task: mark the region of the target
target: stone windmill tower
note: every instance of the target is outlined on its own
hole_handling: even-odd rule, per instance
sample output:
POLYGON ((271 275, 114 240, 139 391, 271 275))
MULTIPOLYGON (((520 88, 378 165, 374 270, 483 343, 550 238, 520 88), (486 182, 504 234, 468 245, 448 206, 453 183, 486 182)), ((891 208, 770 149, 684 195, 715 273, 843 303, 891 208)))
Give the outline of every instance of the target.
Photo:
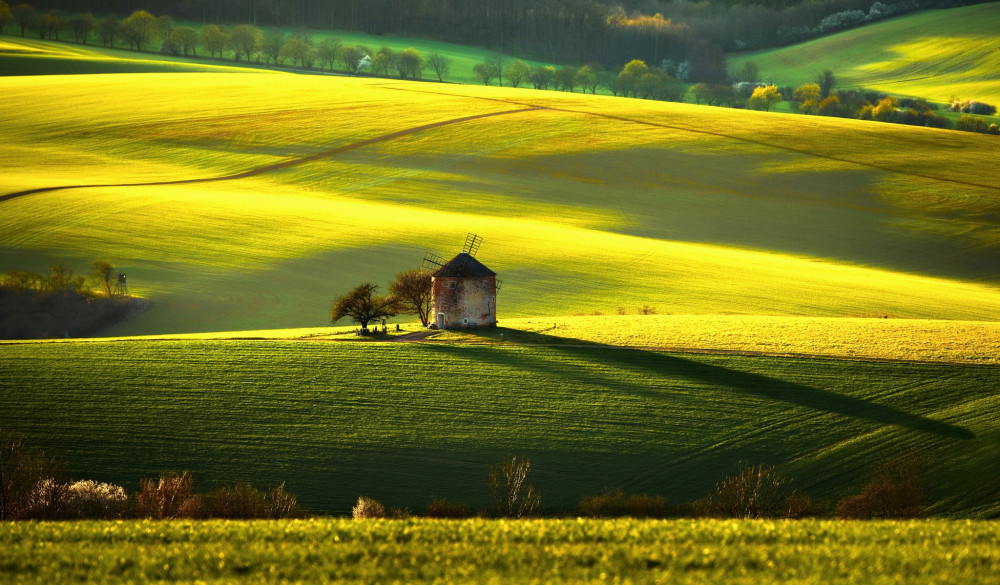
POLYGON ((431 327, 441 329, 452 329, 496 326, 496 298, 498 287, 495 273, 474 257, 482 241, 482 237, 469 233, 462 251, 448 262, 442 262, 440 258, 432 254, 427 254, 424 259, 424 266, 434 270, 431 275, 432 283, 432 322, 431 327))

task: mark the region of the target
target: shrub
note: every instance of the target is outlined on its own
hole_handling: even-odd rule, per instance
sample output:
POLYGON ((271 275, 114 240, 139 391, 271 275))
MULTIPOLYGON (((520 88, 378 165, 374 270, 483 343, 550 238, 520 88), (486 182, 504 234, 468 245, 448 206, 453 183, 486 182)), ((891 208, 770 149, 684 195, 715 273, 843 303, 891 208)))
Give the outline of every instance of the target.
POLYGON ((118 519, 125 517, 128 507, 128 496, 124 488, 120 486, 106 483, 101 483, 90 480, 83 480, 69 484, 68 489, 67 515, 74 518, 99 519, 118 519))
POLYGON ((625 510, 627 515, 634 518, 663 518, 666 514, 666 506, 663 497, 658 495, 652 496, 644 494, 628 496, 625 503, 625 510))
POLYGON ((954 127, 957 130, 972 132, 988 133, 989 129, 987 121, 983 118, 979 117, 975 117, 968 115, 963 115, 955 122, 954 127))
POLYGON ((837 13, 824 17, 819 26, 819 31, 823 34, 846 28, 854 27, 867 21, 867 16, 863 11, 857 10, 849 10, 837 13))
POLYGON ((509 456, 499 463, 488 466, 487 488, 498 514, 510 518, 520 518, 533 515, 540 504, 540 496, 532 484, 527 482, 527 477, 530 472, 530 461, 526 459, 519 459, 515 456, 509 456))
POLYGON ((212 494, 210 510, 213 517, 229 519, 252 519, 261 518, 265 512, 265 494, 248 483, 238 483, 231 487, 224 487, 212 494))
POLYGON ((989 126, 988 130, 989 134, 996 135, 1000 134, 1000 127, 995 123, 994 123, 989 126))
POLYGON ((67 513, 66 508, 68 501, 68 485, 53 478, 46 478, 37 482, 29 494, 24 508, 20 516, 24 518, 44 520, 52 520, 65 518, 67 513))
POLYGON ((176 513, 176 518, 200 519, 204 519, 208 517, 208 513, 205 505, 200 495, 192 495, 183 500, 176 513))
POLYGON ((766 467, 762 465, 753 466, 741 463, 736 474, 725 478, 705 500, 696 504, 695 510, 701 515, 730 518, 769 518, 800 517, 813 508, 808 498, 791 489, 788 480, 773 467, 766 467))
POLYGON ((424 515, 431 518, 464 518, 468 515, 465 505, 461 503, 453 504, 442 498, 435 498, 425 509, 424 515))
POLYGON ((587 497, 581 502, 581 515, 597 518, 602 517, 618 517, 627 516, 635 518, 661 518, 666 516, 667 509, 663 496, 637 495, 625 496, 621 489, 607 490, 600 495, 587 497))
POLYGON ((879 518, 892 519, 918 518, 925 514, 925 487, 923 477, 923 460, 918 454, 907 454, 885 462, 880 465, 873 478, 862 489, 861 493, 846 497, 837 504, 836 515, 842 518, 863 519, 879 518))
POLYGON ((969 114, 984 115, 994 115, 997 111, 995 106, 973 100, 954 100, 949 107, 950 111, 969 114))
MULTIPOLYGON (((187 500, 193 498, 193 479, 189 473, 183 472, 182 474, 170 473, 161 477, 156 485, 151 479, 143 479, 140 484, 140 491, 137 497, 137 512, 144 517, 157 519, 181 517, 180 510, 187 500)), ((189 503, 185 508, 185 516, 189 518, 193 508, 201 508, 200 501, 197 506, 193 503, 189 503)))
POLYGON ((625 515, 625 496, 621 489, 615 490, 605 490, 601 495, 585 497, 581 503, 580 511, 582 515, 595 518, 604 517, 616 517, 625 515))
POLYGON ((265 501, 265 513, 268 518, 276 519, 291 518, 299 515, 300 513, 296 497, 285 490, 285 484, 283 483, 270 490, 265 501))
POLYGON ((33 455, 24 449, 22 436, 0 429, 0 521, 18 519, 26 516, 34 501, 42 497, 38 490, 38 483, 57 475, 57 464, 43 455, 33 455))
POLYGON ((352 509, 352 515, 355 520, 370 519, 378 519, 386 517, 385 509, 382 504, 375 500, 364 496, 360 496, 356 504, 352 509))

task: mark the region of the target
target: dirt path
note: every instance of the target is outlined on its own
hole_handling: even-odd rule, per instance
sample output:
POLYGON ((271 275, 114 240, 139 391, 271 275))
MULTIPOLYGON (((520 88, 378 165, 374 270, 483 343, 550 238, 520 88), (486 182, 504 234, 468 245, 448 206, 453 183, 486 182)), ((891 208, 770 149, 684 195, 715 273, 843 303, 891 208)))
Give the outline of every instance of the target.
POLYGON ((43 187, 0 195, 0 203, 17 198, 40 193, 62 190, 102 187, 131 187, 177 185, 226 181, 251 177, 331 157, 370 145, 393 140, 413 134, 437 128, 492 117, 546 109, 530 105, 522 108, 462 117, 413 127, 349 144, 304 157, 272 164, 229 175, 194 179, 110 184, 86 184, 43 187))

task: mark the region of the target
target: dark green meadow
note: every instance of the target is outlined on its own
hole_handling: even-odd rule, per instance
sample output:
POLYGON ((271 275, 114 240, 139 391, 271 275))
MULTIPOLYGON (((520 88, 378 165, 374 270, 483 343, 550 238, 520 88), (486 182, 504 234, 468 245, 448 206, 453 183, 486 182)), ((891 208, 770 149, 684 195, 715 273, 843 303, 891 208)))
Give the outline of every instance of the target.
POLYGON ((192 471, 199 492, 225 482, 248 481, 263 486, 282 482, 312 512, 345 514, 360 494, 418 513, 436 496, 464 503, 473 510, 486 508, 485 467, 509 453, 529 457, 545 514, 575 513, 582 498, 612 488, 664 496, 673 505, 703 497, 741 462, 778 464, 802 491, 831 502, 858 490, 878 462, 905 451, 920 450, 927 456, 935 515, 955 517, 1000 517, 997 446, 1000 435, 1000 372, 998 368, 665 353, 600 347, 246 340, 149 340, 10 344, 0 347, 0 426, 24 433, 28 443, 64 460, 71 478, 109 481, 137 490, 140 479, 169 471, 192 471))
POLYGON ((243 583, 664 583, 790 583, 880 585, 885 584, 996 583, 995 567, 1000 563, 1000 535, 994 522, 936 521, 885 522, 689 520, 458 520, 354 521, 345 519, 321 519, 305 521, 222 521, 18 523, 0 525, 0 582, 35 583, 144 583, 148 582, 243 583))

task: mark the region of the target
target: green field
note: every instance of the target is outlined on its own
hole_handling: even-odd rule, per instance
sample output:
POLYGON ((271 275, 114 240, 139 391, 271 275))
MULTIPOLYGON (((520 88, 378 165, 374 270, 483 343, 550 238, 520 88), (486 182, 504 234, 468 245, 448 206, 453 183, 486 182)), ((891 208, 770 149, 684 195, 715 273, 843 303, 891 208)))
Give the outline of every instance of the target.
POLYGON ((23 583, 83 582, 102 583, 177 581, 207 583, 375 583, 513 583, 761 583, 872 584, 991 583, 1000 557, 1000 543, 995 523, 933 521, 896 523, 697 521, 633 521, 551 520, 512 522, 484 520, 452 521, 384 521, 316 520, 269 522, 209 522, 29 523, 0 525, 0 581, 23 583))
POLYGON ((864 26, 793 46, 737 56, 730 59, 728 66, 731 72, 741 71, 746 60, 758 63, 762 80, 792 86, 814 82, 821 71, 830 69, 838 76, 841 88, 862 87, 883 91, 896 95, 917 97, 948 104, 953 99, 975 99, 1000 107, 1000 2, 950 9, 924 11, 864 26))
POLYGON ((115 482, 136 490, 140 479, 171 470, 191 470, 199 489, 209 490, 220 482, 250 481, 262 485, 284 482, 309 510, 346 514, 359 495, 371 495, 389 505, 419 511, 437 496, 464 503, 475 510, 486 508, 485 467, 510 453, 530 457, 546 513, 575 512, 582 498, 616 486, 630 493, 661 494, 673 505, 703 497, 742 461, 777 464, 808 494, 832 502, 859 489, 878 462, 904 451, 919 449, 928 456, 935 515, 965 517, 1000 516, 996 482, 981 480, 998 474, 995 445, 1000 431, 996 367, 702 355, 556 344, 350 343, 317 340, 123 341, 16 344, 4 346, 0 370, 0 426, 24 433, 31 444, 67 460, 69 475, 115 482))
POLYGON ((109 334, 143 334, 322 326, 333 298, 366 279, 385 285, 395 273, 416 266, 427 250, 447 257, 458 251, 468 231, 486 238, 479 257, 503 279, 498 317, 616 312, 616 307, 656 306, 659 314, 731 314, 840 317, 876 316, 993 321, 1000 315, 998 193, 994 138, 971 134, 553 92, 265 73, 201 74, 168 73, 0 78, 7 107, 0 116, 6 134, 0 153, 9 162, 0 184, 3 193, 58 186, 109 185, 46 192, 0 201, 0 265, 43 273, 59 259, 83 273, 95 258, 108 259, 129 275, 132 292, 147 297, 155 307, 109 334), (238 175, 272 165, 271 172, 223 181, 135 186, 238 175))
MULTIPOLYGON (((210 57, 199 47, 199 54, 184 57, 164 55, 156 50, 157 40, 141 52, 103 46, 94 37, 89 45, 65 42, 56 42, 15 36, 9 29, 7 35, 0 35, 0 76, 129 73, 192 72, 233 72, 274 68, 292 71, 293 65, 287 60, 280 66, 234 61, 232 51, 227 49, 220 57, 210 57)), ((425 59, 435 52, 450 58, 449 71, 441 77, 443 81, 451 83, 481 84, 472 71, 474 66, 494 54, 484 49, 424 39, 397 37, 390 35, 373 35, 348 31, 309 31, 309 38, 317 44, 328 38, 339 40, 343 46, 363 46, 373 55, 383 46, 399 52, 407 48, 416 48, 425 59)), ((421 78, 437 82, 437 76, 432 68, 425 66, 421 78)), ((177 26, 187 26, 199 30, 198 23, 177 22, 177 26)), ((333 73, 344 74, 343 65, 337 61, 333 73)), ((281 29, 287 37, 300 31, 292 29, 281 29)), ((538 61, 525 60, 530 66, 549 65, 538 61)), ((324 72, 317 62, 312 72, 324 72)), ((503 56, 507 62, 513 57, 503 56)))

